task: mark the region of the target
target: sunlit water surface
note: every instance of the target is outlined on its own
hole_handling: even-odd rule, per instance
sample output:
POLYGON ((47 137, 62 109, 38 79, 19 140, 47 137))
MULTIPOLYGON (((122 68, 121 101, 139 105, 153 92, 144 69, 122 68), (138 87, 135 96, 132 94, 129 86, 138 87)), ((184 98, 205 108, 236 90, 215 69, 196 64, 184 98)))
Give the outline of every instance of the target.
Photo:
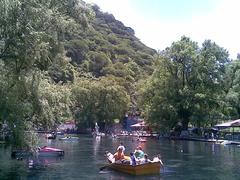
POLYGON ((36 169, 29 169, 28 166, 27 160, 18 161, 10 158, 10 147, 6 147, 5 145, 0 145, 0 180, 7 179, 55 179, 60 180, 83 179, 90 179, 99 180, 103 179, 112 180, 119 180, 136 179, 141 180, 148 179, 152 180, 159 179, 165 180, 172 179, 185 179, 197 179, 201 180, 206 179, 221 179, 225 180, 240 179, 240 147, 236 146, 226 146, 204 142, 182 141, 176 141, 149 139, 146 143, 141 144, 145 152, 151 157, 159 153, 162 155, 165 166, 159 175, 140 176, 136 177, 113 171, 106 169, 102 171, 98 169, 106 164, 106 160, 103 153, 107 150, 111 152, 115 151, 120 142, 123 142, 126 147, 126 154, 128 154, 135 149, 138 144, 137 141, 127 137, 122 137, 118 139, 113 139, 109 137, 105 137, 98 140, 90 136, 80 135, 79 137, 79 141, 73 142, 64 142, 57 140, 51 140, 41 139, 41 145, 47 145, 53 147, 60 148, 65 151, 65 156, 62 158, 40 158, 39 160, 43 165, 36 169))

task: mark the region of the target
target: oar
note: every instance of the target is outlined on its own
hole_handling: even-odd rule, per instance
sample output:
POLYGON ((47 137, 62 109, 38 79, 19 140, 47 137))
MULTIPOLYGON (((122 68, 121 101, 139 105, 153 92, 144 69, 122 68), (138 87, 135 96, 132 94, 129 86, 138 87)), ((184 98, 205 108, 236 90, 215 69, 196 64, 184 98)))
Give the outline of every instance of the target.
POLYGON ((101 171, 109 167, 110 167, 111 164, 106 165, 104 166, 99 168, 100 172, 101 171))
POLYGON ((165 167, 161 159, 159 159, 160 161, 160 165, 162 168, 164 173, 165 170, 165 167))
POLYGON ((165 171, 165 166, 163 165, 161 165, 163 170, 164 173, 165 171))

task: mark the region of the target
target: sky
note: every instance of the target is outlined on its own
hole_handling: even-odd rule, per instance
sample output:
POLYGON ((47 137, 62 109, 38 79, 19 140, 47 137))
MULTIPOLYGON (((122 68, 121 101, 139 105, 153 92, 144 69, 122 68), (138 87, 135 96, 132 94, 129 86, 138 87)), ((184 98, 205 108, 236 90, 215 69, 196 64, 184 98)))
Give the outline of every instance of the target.
POLYGON ((85 2, 97 4, 103 12, 107 12, 113 14, 117 20, 120 20, 126 26, 133 28, 136 36, 146 45, 157 50, 162 50, 167 47, 171 46, 172 42, 177 41, 184 35, 191 38, 191 40, 198 42, 199 46, 207 39, 209 39, 216 43, 220 46, 228 50, 231 58, 235 59, 238 53, 240 53, 240 23, 239 25, 240 15, 239 11, 240 5, 240 0, 84 0, 85 2))

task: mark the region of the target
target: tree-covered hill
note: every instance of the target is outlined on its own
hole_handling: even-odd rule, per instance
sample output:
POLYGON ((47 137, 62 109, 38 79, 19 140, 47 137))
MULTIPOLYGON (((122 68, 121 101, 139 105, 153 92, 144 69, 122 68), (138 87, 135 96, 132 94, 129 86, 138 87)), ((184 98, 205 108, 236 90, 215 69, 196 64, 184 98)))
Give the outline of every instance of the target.
POLYGON ((0 2, 0 125, 6 123, 9 129, 8 133, 10 141, 17 146, 33 145, 35 141, 30 135, 34 135, 33 130, 40 128, 51 129, 66 119, 75 119, 80 128, 87 128, 92 126, 94 122, 110 125, 117 119, 121 119, 128 110, 131 105, 135 103, 136 82, 146 77, 153 72, 153 66, 155 51, 141 43, 134 35, 134 30, 124 26, 122 22, 116 20, 113 15, 101 12, 96 5, 91 5, 79 0, 10 0, 0 2))
POLYGON ((87 27, 80 30, 78 35, 74 34, 74 36, 69 37, 65 42, 65 47, 67 51, 67 56, 71 58, 72 62, 71 63, 86 72, 90 72, 97 77, 109 75, 137 80, 138 79, 146 74, 151 74, 152 72, 153 57, 156 51, 146 46, 134 35, 134 31, 132 28, 124 26, 122 22, 116 20, 112 14, 102 12, 97 5, 88 5, 82 2, 84 8, 91 12, 91 16, 86 17, 87 27))

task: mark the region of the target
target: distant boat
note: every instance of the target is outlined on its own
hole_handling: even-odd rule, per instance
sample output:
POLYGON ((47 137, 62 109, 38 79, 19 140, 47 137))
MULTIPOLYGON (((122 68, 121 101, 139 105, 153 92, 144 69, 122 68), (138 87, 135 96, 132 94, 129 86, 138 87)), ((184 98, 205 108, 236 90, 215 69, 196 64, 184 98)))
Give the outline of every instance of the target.
POLYGON ((78 137, 66 136, 68 137, 59 138, 59 140, 66 141, 75 141, 79 140, 79 137, 78 137))
POLYGON ((64 132, 60 131, 57 131, 56 134, 59 135, 64 135, 64 132))
POLYGON ((141 138, 138 138, 137 141, 142 142, 146 142, 148 140, 144 138, 145 139, 141 138))
POLYGON ((39 156, 52 156, 50 157, 55 156, 53 157, 58 156, 64 156, 64 151, 60 149, 48 147, 49 146, 45 146, 41 148, 39 148, 37 152, 39 156))
POLYGON ((45 135, 45 138, 48 139, 56 139, 56 134, 54 133, 49 133, 45 135))

